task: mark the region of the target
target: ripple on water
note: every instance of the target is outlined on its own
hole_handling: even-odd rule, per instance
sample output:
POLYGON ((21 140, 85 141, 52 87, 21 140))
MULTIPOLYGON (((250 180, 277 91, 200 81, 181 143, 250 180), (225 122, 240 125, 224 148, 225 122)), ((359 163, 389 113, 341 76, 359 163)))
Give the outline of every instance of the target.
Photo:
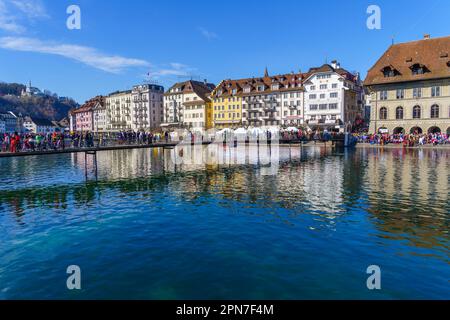
POLYGON ((449 216, 449 156, 446 151, 422 150, 399 155, 397 151, 363 150, 335 153, 329 149, 311 148, 302 152, 282 150, 283 160, 276 175, 268 176, 256 165, 225 165, 213 166, 173 165, 170 151, 128 150, 99 153, 99 182, 84 182, 84 156, 77 155, 0 159, 0 298, 37 298, 216 299, 411 298, 429 298, 448 299, 450 271, 448 226, 449 216), (80 264, 86 290, 76 294, 68 293, 64 287, 67 264, 80 264), (383 290, 377 294, 365 289, 366 269, 371 264, 381 265, 383 272, 383 290))

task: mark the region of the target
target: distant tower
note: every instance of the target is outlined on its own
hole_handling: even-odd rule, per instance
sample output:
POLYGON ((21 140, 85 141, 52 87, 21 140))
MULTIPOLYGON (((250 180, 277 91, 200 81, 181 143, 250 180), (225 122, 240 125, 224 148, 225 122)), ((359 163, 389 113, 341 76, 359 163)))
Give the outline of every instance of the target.
POLYGON ((265 70, 264 77, 267 77, 265 78, 269 77, 268 69, 266 66, 265 70))

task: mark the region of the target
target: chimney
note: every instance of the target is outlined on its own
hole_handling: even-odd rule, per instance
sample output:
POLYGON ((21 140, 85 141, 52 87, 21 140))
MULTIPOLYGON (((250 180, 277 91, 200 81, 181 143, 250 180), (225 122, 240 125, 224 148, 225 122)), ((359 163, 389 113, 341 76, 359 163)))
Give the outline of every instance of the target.
POLYGON ((425 34, 424 37, 425 40, 427 40, 431 38, 430 34, 425 34))

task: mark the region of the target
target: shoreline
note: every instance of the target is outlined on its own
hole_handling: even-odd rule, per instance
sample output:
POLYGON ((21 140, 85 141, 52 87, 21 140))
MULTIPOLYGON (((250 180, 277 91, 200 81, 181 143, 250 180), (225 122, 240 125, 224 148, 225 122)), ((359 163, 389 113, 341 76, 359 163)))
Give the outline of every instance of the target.
POLYGON ((444 145, 439 145, 435 146, 431 145, 416 146, 412 147, 408 146, 404 146, 401 144, 392 144, 382 145, 376 144, 362 143, 358 143, 355 148, 365 149, 363 148, 384 149, 437 149, 450 150, 450 144, 444 145))

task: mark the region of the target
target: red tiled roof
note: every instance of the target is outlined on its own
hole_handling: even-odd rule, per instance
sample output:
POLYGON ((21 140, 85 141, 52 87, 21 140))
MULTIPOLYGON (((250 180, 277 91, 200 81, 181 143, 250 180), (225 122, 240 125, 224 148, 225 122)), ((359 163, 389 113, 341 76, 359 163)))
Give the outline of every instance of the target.
POLYGON ((169 89, 169 90, 163 95, 168 96, 179 94, 196 93, 199 97, 205 101, 208 101, 208 96, 210 93, 215 87, 215 85, 211 83, 200 82, 200 81, 189 80, 184 82, 177 83, 170 88, 169 89), (178 88, 182 91, 178 92, 171 92, 174 88, 178 88))
POLYGON ((382 56, 369 71, 364 83, 367 86, 379 84, 383 84, 444 78, 450 77, 450 68, 449 64, 450 60, 449 56, 450 52, 450 36, 438 38, 422 40, 392 45, 382 56), (416 64, 425 66, 428 71, 423 74, 413 75, 411 68, 416 64), (385 67, 390 67, 398 72, 397 76, 389 77, 385 77, 383 71, 385 67))
POLYGON ((105 97, 101 96, 97 96, 97 97, 91 99, 85 102, 81 107, 77 109, 72 111, 72 115, 73 114, 84 112, 87 112, 92 111, 93 108, 99 103, 103 105, 105 102, 105 97))

